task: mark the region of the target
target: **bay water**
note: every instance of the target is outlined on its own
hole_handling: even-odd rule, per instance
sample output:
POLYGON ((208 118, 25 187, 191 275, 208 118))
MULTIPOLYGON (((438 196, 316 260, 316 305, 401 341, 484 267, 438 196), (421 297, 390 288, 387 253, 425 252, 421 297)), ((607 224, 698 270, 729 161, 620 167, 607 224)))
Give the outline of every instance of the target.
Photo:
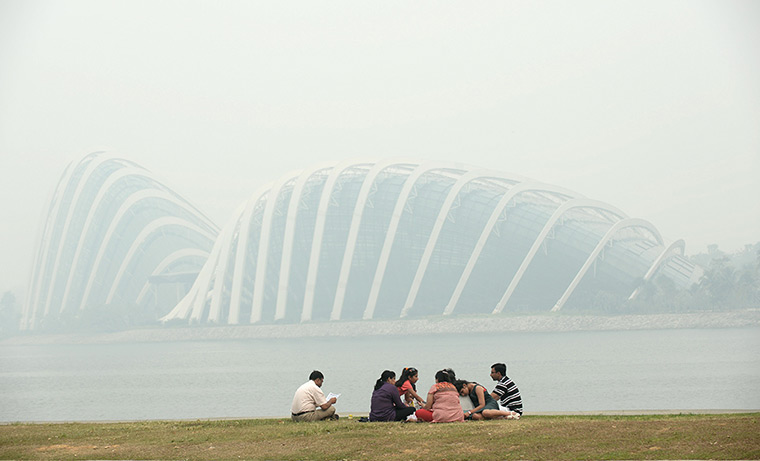
POLYGON ((506 361, 509 375, 522 392, 525 412, 575 412, 617 410, 665 410, 760 409, 760 327, 744 328, 561 332, 364 337, 90 344, 0 345, 0 421, 80 421, 221 418, 288 417, 294 390, 307 379, 313 368, 325 373, 324 391, 341 394, 337 406, 339 415, 368 412, 372 386, 385 368, 400 372, 404 366, 413 366, 421 370, 417 390, 424 398, 437 370, 451 366, 459 378, 480 382, 490 390, 494 384, 489 378, 490 364, 506 361))

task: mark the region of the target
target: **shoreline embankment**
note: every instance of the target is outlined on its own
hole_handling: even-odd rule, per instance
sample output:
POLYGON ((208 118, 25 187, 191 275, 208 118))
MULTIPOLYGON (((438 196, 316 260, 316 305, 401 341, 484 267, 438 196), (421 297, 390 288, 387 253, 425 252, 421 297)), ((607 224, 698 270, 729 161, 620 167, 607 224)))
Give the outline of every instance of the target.
POLYGON ((26 333, 0 340, 0 346, 59 344, 87 344, 147 342, 198 341, 342 337, 391 336, 480 333, 508 333, 638 330, 738 328, 760 326, 760 309, 727 312, 709 312, 678 314, 651 314, 606 316, 558 314, 461 317, 440 317, 420 319, 375 320, 357 321, 319 322, 295 324, 221 326, 158 327, 109 332, 68 333, 50 334, 26 333))

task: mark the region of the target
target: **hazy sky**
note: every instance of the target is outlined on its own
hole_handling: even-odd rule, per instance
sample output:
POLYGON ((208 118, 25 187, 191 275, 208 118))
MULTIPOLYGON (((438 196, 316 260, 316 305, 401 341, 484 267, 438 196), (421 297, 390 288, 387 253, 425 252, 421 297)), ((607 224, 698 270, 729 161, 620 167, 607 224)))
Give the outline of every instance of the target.
POLYGON ((329 160, 394 157, 457 161, 525 176, 571 189, 652 222, 669 242, 683 237, 689 254, 705 251, 711 242, 730 252, 760 239, 760 2, 734 1, 409 2, 405 1, 256 2, 252 1, 64 1, 0 0, 0 288, 23 294, 43 208, 67 162, 103 148, 143 165, 221 224, 255 189, 287 172, 329 160))

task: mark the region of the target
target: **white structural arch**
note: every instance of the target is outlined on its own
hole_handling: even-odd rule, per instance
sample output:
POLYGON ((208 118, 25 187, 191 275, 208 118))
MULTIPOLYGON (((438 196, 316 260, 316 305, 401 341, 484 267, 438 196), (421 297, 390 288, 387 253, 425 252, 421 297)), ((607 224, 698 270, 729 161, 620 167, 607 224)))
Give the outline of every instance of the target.
POLYGON ((685 242, 683 239, 679 239, 671 244, 661 252, 657 259, 652 264, 643 278, 642 282, 631 294, 628 298, 628 300, 632 300, 637 297, 645 283, 648 282, 660 266, 668 260, 670 256, 677 254, 683 256, 685 252, 685 242))
MULTIPOLYGON (((273 184, 269 183, 257 190, 251 198, 246 203, 243 213, 238 219, 237 245, 232 275, 232 280, 229 318, 231 323, 237 324, 239 320, 243 278, 245 271, 245 263, 249 241, 250 227, 253 213, 259 203, 266 198, 268 193, 272 188, 273 184)), ((214 290, 216 298, 212 300, 212 309, 218 309, 219 303, 221 302, 223 282, 226 273, 227 263, 218 265, 215 284, 220 288, 214 290)), ((224 249, 229 249, 231 241, 225 245, 224 249)))
MULTIPOLYGON (((145 189, 131 195, 122 203, 112 219, 111 224, 105 233, 94 264, 94 269, 88 282, 89 287, 96 274, 105 251, 109 246, 113 239, 117 238, 115 231, 126 215, 131 212, 136 204, 148 200, 163 200, 182 208, 186 202, 162 189, 145 189)), ((73 275, 79 263, 87 232, 83 232, 77 246, 61 304, 61 310, 67 305, 73 280, 73 275)), ((215 236, 209 229, 217 229, 209 222, 208 227, 203 233, 211 242, 215 236)), ((84 308, 85 300, 89 295, 89 291, 86 291, 79 308, 80 310, 84 308)), ((92 223, 93 215, 87 217, 86 230, 92 223)), ((93 212, 101 203, 100 196, 94 203, 93 212)), ((127 172, 116 179, 134 175, 134 173, 127 172)))
POLYGON ((270 238, 272 221, 278 196, 282 193, 284 187, 288 184, 295 180, 302 174, 301 170, 287 174, 274 184, 269 193, 269 197, 265 207, 261 225, 258 250, 251 309, 251 323, 258 323, 261 319, 261 314, 263 301, 264 285, 266 277, 270 238))
MULTIPOLYGON (((67 166, 50 198, 38 237, 28 296, 23 313, 21 329, 35 329, 43 318, 46 326, 54 326, 64 313, 74 319, 81 318, 76 312, 86 308, 110 310, 106 304, 117 297, 128 303, 141 303, 144 297, 140 293, 159 262, 164 261, 170 252, 186 250, 207 253, 216 237, 218 229, 192 205, 160 182, 148 171, 130 161, 99 152, 95 152, 67 166), (184 224, 177 231, 162 237, 161 244, 138 250, 151 252, 144 258, 129 246, 156 221, 162 219, 182 219, 184 224), (127 266, 139 258, 140 264, 130 271, 130 283, 119 287, 127 266), (119 255, 113 259, 111 252, 118 247, 119 255), (93 297, 94 286, 97 282, 97 295, 93 297), (147 206, 136 207, 137 202, 147 206), (114 281, 110 274, 117 274, 114 281)), ((204 259, 201 255, 184 266, 192 271, 201 269, 204 259)))
MULTIPOLYGON (((222 257, 229 254, 222 249, 228 250, 232 239, 235 228, 234 224, 244 209, 244 204, 236 210, 230 223, 223 228, 215 243, 208 260, 200 272, 190 291, 170 313, 161 320, 165 321, 171 318, 188 318, 192 321, 200 321, 203 308, 208 299, 221 290, 221 284, 212 288, 211 283, 216 283, 215 272, 222 257)), ((212 306, 209 316, 213 319, 218 319, 220 314, 220 305, 212 306)), ((227 323, 233 323, 231 319, 227 323)), ((232 315, 231 311, 228 315, 232 315)))
MULTIPOLYGON (((68 183, 76 167, 71 161, 65 169, 54 190, 50 196, 47 216, 41 216, 41 229, 38 233, 35 248, 36 259, 31 270, 30 286, 28 291, 21 325, 21 329, 32 329, 36 327, 38 310, 36 307, 39 301, 42 282, 45 272, 47 257, 47 247, 46 242, 50 242, 52 232, 54 227, 53 223, 59 212, 61 201, 68 183)), ((98 153, 92 153, 81 161, 85 161, 90 157, 94 156, 98 153)))
POLYGON ((451 211, 454 203, 456 199, 465 187, 473 181, 487 177, 493 177, 506 180, 512 183, 517 182, 515 178, 507 176, 501 177, 496 173, 484 170, 470 171, 459 177, 457 181, 449 191, 444 201, 434 224, 433 229, 427 243, 405 302, 400 315, 402 317, 406 317, 414 304, 425 274, 427 270, 429 262, 447 217, 451 211))
POLYGON ((406 179, 393 211, 391 219, 384 241, 374 276, 369 296, 368 302, 363 315, 363 319, 369 319, 373 318, 374 312, 378 299, 389 257, 398 228, 399 223, 408 199, 417 181, 425 174, 438 170, 453 169, 450 164, 429 162, 431 163, 420 163, 406 179))
MULTIPOLYGON (((358 306, 363 319, 392 316, 405 317, 415 315, 429 284, 457 282, 443 300, 442 315, 451 315, 457 310, 469 284, 475 282, 489 291, 476 296, 500 301, 496 305, 468 306, 494 314, 502 312, 539 252, 563 225, 569 226, 549 260, 582 265, 590 250, 576 251, 596 243, 612 226, 628 217, 619 209, 568 190, 515 176, 448 162, 415 162, 408 159, 390 159, 375 163, 361 159, 314 166, 303 171, 288 174, 253 194, 235 220, 224 229, 206 264, 187 298, 169 318, 190 318, 191 322, 263 323, 274 322, 309 322, 317 317, 339 322, 347 317, 350 298, 352 316, 358 306), (485 225, 456 225, 449 236, 448 220, 464 197, 474 209, 467 213, 485 221, 485 225), (516 232, 517 243, 508 235, 493 242, 509 261, 483 257, 490 239, 499 232, 516 232), (508 262, 516 277, 489 285, 471 278, 504 274, 498 268, 508 262), (433 265, 442 264, 451 256, 465 267, 461 274, 433 265), (445 237, 447 246, 439 263, 437 253, 445 237), (383 198, 382 206, 370 206, 376 193, 383 198), (389 283, 392 263, 395 277, 400 283, 389 283), (342 187, 350 187, 348 195, 338 195, 342 187), (505 228, 499 224, 503 219, 509 222, 505 228)), ((614 274, 620 282, 635 281, 643 261, 648 268, 655 251, 642 253, 636 249, 657 247, 655 233, 641 232, 621 244, 630 250, 621 255, 620 264, 633 264, 614 274)), ((538 302, 526 307, 541 309, 538 302)))
MULTIPOLYGON (((92 271, 87 283, 79 308, 80 311, 86 306, 91 294, 95 278, 101 269, 106 250, 112 239, 117 238, 115 231, 133 204, 143 199, 156 196, 162 196, 161 191, 151 191, 140 192, 133 196, 124 206, 120 208, 113 220, 111 222, 96 256, 92 271)), ((189 224, 193 230, 213 241, 215 236, 210 232, 184 219, 180 219, 180 222, 189 224)), ((109 303, 116 286, 112 285, 107 301, 109 303)), ((123 262, 127 263, 129 258, 123 262)))
POLYGON ((330 318, 332 320, 340 320, 352 262, 362 219, 369 195, 377 177, 381 172, 387 168, 406 165, 412 163, 395 160, 387 160, 376 163, 369 171, 362 184, 354 210, 346 246, 342 260, 340 272, 336 290, 336 294, 330 318))
POLYGON ((292 258, 296 223, 302 193, 307 182, 317 173, 334 168, 336 166, 335 162, 316 166, 307 170, 299 176, 295 184, 288 208, 283 243, 283 248, 281 257, 280 272, 278 282, 277 297, 275 309, 275 320, 280 320, 285 318, 287 303, 291 263, 292 258))
MULTIPOLYGON (((83 191, 87 185, 92 173, 108 159, 101 156, 95 156, 88 164, 81 178, 78 182, 67 212, 61 236, 59 241, 63 243, 67 242, 68 235, 71 224, 77 211, 77 207, 79 203, 83 191)), ((56 255, 53 265, 51 282, 48 286, 48 294, 44 309, 44 315, 48 315, 56 284, 57 278, 60 271, 61 263, 61 256, 63 252, 63 245, 59 245, 52 248, 56 255)), ((80 232, 80 239, 83 238, 84 232, 80 232)), ((59 312, 63 308, 64 304, 62 302, 59 312)), ((94 208, 90 209, 94 212, 94 208)))
POLYGON ((207 234, 205 230, 193 223, 183 218, 173 217, 164 217, 156 220, 145 226, 135 239, 129 249, 119 269, 106 299, 106 303, 111 303, 116 292, 128 267, 137 253, 141 248, 149 237, 167 227, 174 226, 181 227, 209 237, 212 241, 214 236, 207 234))
MULTIPOLYGON (((46 291, 43 286, 45 277, 48 271, 48 264, 52 251, 56 256, 56 261, 52 262, 54 267, 57 263, 57 255, 59 254, 61 238, 56 239, 57 245, 51 245, 52 235, 58 228, 57 224, 62 218, 62 213, 68 217, 70 210, 76 206, 76 202, 68 200, 68 209, 62 210, 61 206, 66 192, 71 186, 71 182, 75 180, 73 175, 82 167, 86 172, 89 164, 98 158, 97 152, 87 156, 75 166, 72 162, 65 170, 53 199, 52 210, 46 222, 44 234, 40 242, 40 254, 41 260, 38 265, 39 269, 32 285, 33 299, 27 306, 26 310, 33 309, 32 318, 32 323, 35 322, 41 295, 46 294, 48 298, 52 295, 48 283, 46 291)), ((42 313, 43 317, 49 313, 49 305, 46 298, 46 303, 42 313)), ((77 184, 77 189, 81 183, 81 179, 77 184)), ((55 273, 51 276, 55 278, 55 273)))
POLYGON ((640 227, 649 230, 655 237, 660 244, 663 244, 662 239, 657 229, 648 222, 642 219, 634 218, 627 218, 616 223, 609 229, 599 242, 564 293, 552 308, 552 312, 556 312, 561 309, 582 279, 585 274, 605 247, 612 239, 617 232, 625 228, 640 227))
POLYGON ((514 186, 502 196, 498 203, 491 214, 480 236, 450 299, 442 314, 446 315, 450 315, 454 310, 459 300, 490 235, 498 222, 499 218, 509 203, 521 193, 530 192, 545 192, 565 196, 573 193, 563 189, 544 184, 533 182, 524 182, 514 186))
POLYGON ((370 164, 373 162, 365 162, 347 161, 341 163, 334 168, 328 177, 321 195, 317 213, 317 217, 315 225, 306 280, 304 302, 301 319, 301 322, 310 321, 312 317, 313 306, 316 287, 316 283, 327 211, 334 188, 337 181, 344 171, 353 168, 357 168, 361 166, 370 164))
MULTIPOLYGON (((75 274, 80 263, 81 254, 86 243, 87 231, 92 224, 96 212, 110 188, 114 184, 120 179, 132 175, 145 175, 145 170, 138 167, 127 167, 115 171, 110 175, 99 190, 87 215, 84 226, 85 231, 81 232, 68 275, 60 308, 61 312, 67 305, 75 274)), ((134 203, 135 197, 133 194, 127 201, 134 203)), ((122 204, 120 208, 125 210, 125 204, 122 204)), ((130 207, 126 205, 126 210, 130 207)))
POLYGON ((570 210, 578 208, 595 208, 607 211, 615 215, 621 219, 625 219, 626 215, 621 211, 609 205, 599 201, 582 198, 578 198, 567 201, 558 207, 546 223, 523 260, 504 294, 493 310, 493 314, 497 314, 501 313, 520 282, 529 265, 557 222, 561 220, 565 214, 570 210))

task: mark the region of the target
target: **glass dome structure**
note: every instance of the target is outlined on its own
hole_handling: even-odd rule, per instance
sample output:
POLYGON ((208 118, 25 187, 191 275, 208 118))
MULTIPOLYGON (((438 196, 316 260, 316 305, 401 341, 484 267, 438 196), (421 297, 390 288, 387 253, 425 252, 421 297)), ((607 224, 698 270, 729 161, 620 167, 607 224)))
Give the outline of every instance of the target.
POLYGON ((36 329, 62 322, 86 310, 133 309, 137 306, 153 309, 155 318, 165 315, 187 291, 207 259, 219 230, 216 226, 192 205, 160 182, 148 171, 129 161, 96 152, 67 167, 59 181, 43 217, 20 329, 36 329), (166 290, 167 285, 179 285, 179 296, 175 286, 166 290))
POLYGON ((256 191, 222 229, 207 260, 189 292, 162 320, 206 324, 245 324, 411 318, 415 317, 560 311, 586 304, 600 293, 619 302, 635 297, 642 282, 662 274, 684 288, 697 280, 701 271, 683 257, 684 241, 666 244, 652 223, 631 217, 609 204, 587 198, 566 189, 507 174, 451 163, 386 160, 378 162, 351 161, 321 165, 288 174, 256 191))

